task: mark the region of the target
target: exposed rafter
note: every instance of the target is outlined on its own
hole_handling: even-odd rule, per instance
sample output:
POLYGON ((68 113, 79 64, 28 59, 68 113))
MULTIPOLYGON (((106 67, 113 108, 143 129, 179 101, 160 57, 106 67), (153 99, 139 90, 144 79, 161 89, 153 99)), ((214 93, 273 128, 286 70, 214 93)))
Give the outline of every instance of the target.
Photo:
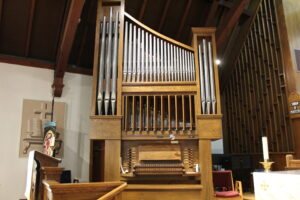
POLYGON ((96 1, 90 1, 90 5, 89 6, 87 19, 85 24, 83 25, 85 25, 83 33, 83 38, 81 42, 79 53, 79 54, 76 60, 76 65, 79 67, 81 64, 82 57, 88 36, 89 24, 93 15, 93 12, 94 4, 96 4, 96 1))
POLYGON ((227 15, 227 17, 225 21, 224 19, 224 23, 221 24, 219 28, 218 26, 217 37, 217 47, 219 48, 227 38, 228 36, 231 32, 234 27, 237 23, 240 17, 244 10, 246 5, 249 1, 250 0, 243 0, 239 1, 236 1, 236 2, 235 6, 232 7, 227 15))
MULTIPOLYGON (((220 1, 219 2, 219 6, 221 6, 231 9, 234 5, 235 4, 229 1, 226 1, 222 0, 220 1)), ((242 14, 247 16, 250 17, 254 14, 250 11, 251 10, 245 9, 242 14)))
POLYGON ((61 42, 59 47, 58 52, 55 69, 54 79, 52 87, 54 88, 54 94, 56 97, 60 97, 62 93, 63 86, 63 78, 68 65, 68 61, 72 46, 76 31, 84 4, 84 0, 72 0, 68 14, 67 20, 64 29, 61 42))
POLYGON ((180 23, 179 29, 177 33, 176 37, 177 41, 180 37, 182 33, 183 28, 186 22, 187 17, 190 10, 192 4, 192 0, 188 0, 187 4, 185 8, 183 16, 180 23))
POLYGON ((1 55, 0 53, 0 62, 12 64, 22 65, 25 66, 29 66, 41 68, 50 69, 54 69, 54 63, 48 62, 49 61, 39 60, 31 59, 23 57, 14 56, 6 55, 1 55))
POLYGON ((36 0, 31 0, 31 4, 29 18, 29 22, 27 28, 27 36, 25 50, 25 57, 28 57, 30 48, 31 35, 32 31, 32 27, 34 16, 35 10, 36 0))
POLYGON ((213 22, 214 17, 215 19, 216 12, 218 8, 219 4, 219 0, 213 0, 213 2, 211 4, 208 15, 206 19, 205 24, 204 26, 209 27, 207 26, 212 26, 213 22))
POLYGON ((158 30, 160 33, 162 29, 165 22, 166 16, 169 9, 170 4, 171 0, 167 0, 163 10, 162 16, 159 24, 158 30))
POLYGON ((144 15, 148 0, 144 0, 139 14, 139 18, 138 18, 140 22, 142 20, 144 15))
POLYGON ((234 44, 230 50, 230 54, 224 55, 223 59, 222 70, 220 73, 221 77, 220 83, 221 89, 221 91, 225 88, 228 80, 235 67, 235 62, 238 56, 246 38, 254 18, 258 8, 261 1, 262 0, 258 0, 253 2, 250 7, 249 10, 252 14, 253 13, 252 17, 248 18, 240 28, 238 35, 239 35, 239 40, 231 41, 235 43, 234 44))
POLYGON ((0 0, 0 26, 1 24, 2 17, 3 9, 3 1, 5 0, 0 0))

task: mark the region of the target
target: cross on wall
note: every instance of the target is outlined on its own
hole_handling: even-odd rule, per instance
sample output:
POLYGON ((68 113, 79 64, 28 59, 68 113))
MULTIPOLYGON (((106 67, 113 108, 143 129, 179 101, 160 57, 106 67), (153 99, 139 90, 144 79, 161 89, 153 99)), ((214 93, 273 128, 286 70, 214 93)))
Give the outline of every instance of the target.
POLYGON ((40 119, 43 120, 47 120, 49 115, 50 118, 52 113, 51 110, 51 106, 48 106, 47 103, 42 103, 41 105, 41 109, 38 109, 34 110, 34 114, 40 115, 40 119))

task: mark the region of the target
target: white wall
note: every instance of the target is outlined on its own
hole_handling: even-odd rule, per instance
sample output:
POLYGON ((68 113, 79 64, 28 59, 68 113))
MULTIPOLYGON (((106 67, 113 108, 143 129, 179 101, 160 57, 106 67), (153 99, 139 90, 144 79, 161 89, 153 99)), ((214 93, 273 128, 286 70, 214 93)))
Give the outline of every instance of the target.
POLYGON ((213 141, 212 144, 212 154, 224 154, 223 141, 223 139, 218 139, 220 140, 213 141))
MULTIPOLYGON (((22 105, 23 99, 51 100, 51 86, 53 79, 53 71, 49 70, 2 63, 0 63, 0 149, 0 199, 13 200, 24 198, 27 164, 27 158, 19 158, 18 154, 19 150, 19 141, 21 130, 22 105)), ((88 181, 89 155, 89 142, 88 138, 89 130, 89 121, 91 98, 91 93, 92 77, 90 76, 66 73, 64 80, 65 85, 62 97, 55 100, 67 103, 67 111, 65 129, 64 160, 61 166, 72 170, 73 177, 77 177, 82 181, 88 181)))

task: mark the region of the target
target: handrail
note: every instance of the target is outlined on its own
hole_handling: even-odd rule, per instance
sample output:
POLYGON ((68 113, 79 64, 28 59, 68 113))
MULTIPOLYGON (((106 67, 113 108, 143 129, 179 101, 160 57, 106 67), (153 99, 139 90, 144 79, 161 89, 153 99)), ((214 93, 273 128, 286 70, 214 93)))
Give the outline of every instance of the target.
POLYGON ((120 193, 127 187, 127 183, 124 183, 122 184, 116 188, 106 194, 96 200, 109 200, 111 199, 120 193))
POLYGON ((190 46, 177 41, 158 32, 147 26, 140 22, 132 16, 126 12, 124 12, 124 15, 132 21, 149 32, 150 32, 158 37, 159 37, 165 40, 175 44, 179 46, 194 52, 194 48, 190 46))

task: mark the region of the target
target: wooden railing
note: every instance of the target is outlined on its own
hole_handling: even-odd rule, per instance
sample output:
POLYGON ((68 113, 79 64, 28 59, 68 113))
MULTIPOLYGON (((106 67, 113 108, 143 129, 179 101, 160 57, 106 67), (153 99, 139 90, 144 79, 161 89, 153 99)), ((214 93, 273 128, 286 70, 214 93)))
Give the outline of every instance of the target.
POLYGON ((45 192, 44 200, 122 200, 122 194, 121 196, 122 191, 127 187, 127 183, 121 182, 106 182, 84 183, 62 184, 55 181, 50 181, 44 180, 43 183, 45 187, 45 192))

